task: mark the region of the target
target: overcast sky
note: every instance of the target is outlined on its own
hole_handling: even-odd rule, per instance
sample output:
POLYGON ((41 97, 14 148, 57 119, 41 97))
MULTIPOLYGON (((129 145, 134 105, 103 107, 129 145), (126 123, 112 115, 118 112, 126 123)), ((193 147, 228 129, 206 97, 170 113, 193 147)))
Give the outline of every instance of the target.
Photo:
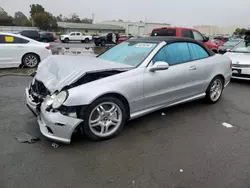
POLYGON ((29 4, 40 4, 48 11, 55 15, 63 14, 67 16, 72 13, 77 13, 82 18, 87 17, 91 18, 92 13, 95 14, 95 22, 99 22, 107 20, 114 20, 121 19, 125 21, 145 21, 145 19, 149 22, 160 22, 169 23, 173 25, 191 26, 204 24, 205 25, 228 26, 245 26, 250 27, 250 0, 1 0, 0 5, 7 12, 13 16, 15 11, 21 11, 27 15, 29 15, 29 4))

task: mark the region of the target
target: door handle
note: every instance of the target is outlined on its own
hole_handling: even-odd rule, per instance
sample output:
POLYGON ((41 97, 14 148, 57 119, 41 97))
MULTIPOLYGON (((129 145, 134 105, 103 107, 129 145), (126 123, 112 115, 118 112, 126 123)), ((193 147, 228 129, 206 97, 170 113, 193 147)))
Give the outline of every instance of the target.
POLYGON ((191 66, 189 69, 190 71, 195 70, 196 70, 196 66, 191 66))

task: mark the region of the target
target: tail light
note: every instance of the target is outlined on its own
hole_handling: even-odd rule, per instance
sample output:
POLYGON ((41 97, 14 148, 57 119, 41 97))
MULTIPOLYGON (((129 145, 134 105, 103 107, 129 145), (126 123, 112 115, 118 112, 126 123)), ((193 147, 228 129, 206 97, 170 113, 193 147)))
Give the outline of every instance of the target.
POLYGON ((51 50, 50 46, 46 46, 44 47, 48 50, 51 50))

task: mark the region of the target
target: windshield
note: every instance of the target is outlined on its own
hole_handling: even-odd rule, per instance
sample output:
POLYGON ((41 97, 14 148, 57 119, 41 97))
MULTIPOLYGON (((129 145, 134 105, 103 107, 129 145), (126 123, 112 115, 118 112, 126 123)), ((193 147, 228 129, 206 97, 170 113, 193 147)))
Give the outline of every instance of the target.
POLYGON ((145 43, 129 41, 130 42, 124 42, 116 46, 105 52, 99 56, 97 57, 106 60, 112 61, 120 63, 125 64, 132 66, 137 66, 142 63, 143 60, 150 54, 152 50, 156 47, 157 43, 145 43))
POLYGON ((250 41, 243 41, 241 42, 233 48, 229 51, 231 52, 242 53, 250 53, 250 41))
POLYGON ((227 41, 227 42, 222 45, 224 46, 234 46, 240 42, 239 40, 231 40, 227 41))

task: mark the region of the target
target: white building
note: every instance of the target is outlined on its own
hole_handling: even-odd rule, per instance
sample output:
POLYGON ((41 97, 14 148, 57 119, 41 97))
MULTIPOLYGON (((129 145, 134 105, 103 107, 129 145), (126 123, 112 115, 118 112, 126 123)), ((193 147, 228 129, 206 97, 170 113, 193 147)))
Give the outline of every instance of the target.
POLYGON ((136 36, 142 36, 149 35, 155 27, 156 28, 165 27, 169 27, 172 25, 165 23, 159 23, 141 22, 134 22, 116 21, 106 21, 99 23, 102 24, 112 25, 119 26, 125 28, 125 34, 130 34, 136 36))

